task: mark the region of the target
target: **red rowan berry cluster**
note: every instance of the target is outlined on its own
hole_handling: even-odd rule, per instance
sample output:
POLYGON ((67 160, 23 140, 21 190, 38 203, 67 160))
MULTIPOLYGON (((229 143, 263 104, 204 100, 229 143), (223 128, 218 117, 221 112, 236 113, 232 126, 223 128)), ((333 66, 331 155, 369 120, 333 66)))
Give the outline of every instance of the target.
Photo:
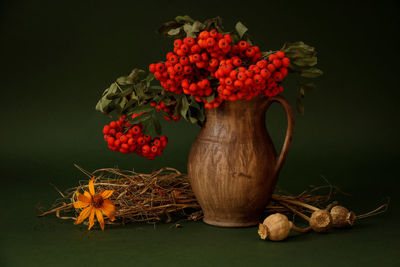
POLYGON ((166 55, 167 62, 163 62, 150 64, 149 69, 165 90, 178 94, 182 93, 193 96, 197 102, 203 102, 205 108, 217 108, 224 100, 251 99, 254 95, 262 94, 273 97, 284 89, 278 84, 287 74, 287 68, 289 64, 289 59, 285 57, 284 53, 279 51, 269 56, 268 60, 261 60, 262 54, 258 46, 251 46, 247 41, 241 41, 237 44, 232 44, 232 37, 228 34, 223 35, 214 29, 210 31, 202 31, 196 39, 191 37, 174 40, 174 50, 166 55), (219 84, 214 100, 208 102, 205 97, 210 96, 213 92, 211 84, 215 79, 219 84))
MULTIPOLYGON (((248 100, 257 95, 265 95, 269 97, 275 96, 283 91, 283 87, 279 85, 282 80, 288 73, 287 67, 289 66, 290 62, 283 52, 279 51, 270 55, 267 60, 260 60, 246 68, 241 63, 241 59, 235 56, 229 59, 221 61, 219 69, 215 72, 215 78, 219 79, 219 85, 217 89, 220 99, 234 101, 238 99, 244 99, 248 100)), ((245 42, 241 41, 238 46, 242 47, 240 44, 245 42)), ((248 54, 248 49, 245 53, 248 54)))
POLYGON ((161 112, 159 111, 161 110, 168 114, 168 116, 164 115, 164 119, 169 121, 172 120, 175 122, 179 121, 180 120, 180 116, 174 116, 174 105, 167 106, 164 102, 160 101, 157 105, 157 102, 153 101, 149 104, 154 107, 155 107, 157 112, 161 112))
MULTIPOLYGON (((162 154, 163 150, 167 144, 168 140, 166 136, 162 136, 159 138, 151 138, 151 136, 143 134, 143 127, 141 123, 134 125, 128 122, 125 116, 122 116, 118 121, 112 121, 109 125, 105 125, 103 129, 104 139, 108 143, 108 147, 112 150, 127 154, 131 153, 135 153, 141 156, 145 156, 149 159, 153 159, 157 156, 162 154)), ((131 117, 133 119, 143 114, 135 114, 131 117)))

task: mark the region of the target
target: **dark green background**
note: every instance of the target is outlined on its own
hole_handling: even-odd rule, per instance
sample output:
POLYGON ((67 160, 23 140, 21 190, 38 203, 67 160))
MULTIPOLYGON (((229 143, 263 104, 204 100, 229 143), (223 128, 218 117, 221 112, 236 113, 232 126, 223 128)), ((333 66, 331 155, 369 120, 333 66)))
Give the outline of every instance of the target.
MULTIPOLYGON (((1 139, 2 201, 0 263, 5 266, 88 266, 112 264, 116 266, 245 266, 284 266, 293 265, 316 266, 359 266, 363 265, 390 266, 399 265, 398 225, 399 215, 398 127, 399 117, 398 55, 399 9, 394 1, 355 2, 295 1, 158 1, 2 1, 0 5, 1 101, 2 116, 1 139), (38 203, 49 205, 57 196, 49 181, 64 189, 73 186, 85 176, 71 165, 76 163, 89 170, 112 166, 146 172, 168 165, 186 172, 186 157, 199 128, 184 122, 164 124, 164 132, 171 139, 165 153, 152 162, 134 155, 123 155, 107 150, 100 130, 108 119, 93 109, 103 90, 117 77, 128 73, 134 67, 146 67, 149 63, 161 59, 171 47, 171 41, 155 34, 155 30, 163 22, 183 13, 201 20, 220 15, 228 29, 239 19, 248 26, 258 45, 264 49, 277 49, 286 41, 301 40, 318 48, 320 68, 326 73, 318 80, 318 90, 305 96, 306 115, 296 114, 295 135, 289 156, 280 176, 279 187, 297 193, 311 184, 321 185, 326 183, 322 176, 352 195, 343 202, 357 213, 368 211, 390 197, 391 204, 388 212, 359 222, 352 230, 334 231, 326 235, 310 234, 291 238, 281 243, 263 242, 257 238, 256 228, 230 229, 211 227, 200 222, 183 223, 183 228, 175 229, 168 225, 138 225, 88 232, 84 226, 75 227, 70 221, 60 221, 53 217, 36 219, 34 206, 38 203)), ((282 109, 275 105, 268 113, 268 128, 278 147, 282 143, 286 122, 282 109)), ((296 80, 286 82, 284 95, 294 104, 296 80)))

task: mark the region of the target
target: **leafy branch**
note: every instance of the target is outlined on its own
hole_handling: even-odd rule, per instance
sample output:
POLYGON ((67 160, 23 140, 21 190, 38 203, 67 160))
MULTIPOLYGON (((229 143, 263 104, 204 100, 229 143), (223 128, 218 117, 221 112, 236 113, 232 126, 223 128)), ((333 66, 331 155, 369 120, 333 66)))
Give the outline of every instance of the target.
POLYGON ((161 125, 158 114, 171 118, 171 116, 162 110, 155 108, 149 104, 153 102, 158 103, 162 101, 165 105, 174 108, 174 116, 179 116, 192 123, 197 123, 201 125, 205 120, 204 111, 204 107, 195 101, 194 97, 189 97, 181 94, 177 95, 166 91, 160 86, 152 84, 154 77, 153 73, 146 74, 145 70, 133 69, 129 75, 120 77, 107 88, 103 93, 96 106, 96 110, 110 116, 121 116, 125 115, 131 124, 143 123, 144 133, 150 133, 154 132, 161 135, 161 125), (132 119, 132 114, 143 114, 132 119))
MULTIPOLYGON (((319 68, 315 67, 318 62, 316 49, 315 48, 304 43, 304 42, 299 41, 292 43, 285 43, 281 49, 290 60, 290 64, 289 71, 293 73, 297 73, 301 78, 316 78, 322 75, 324 73, 319 68)), ((306 82, 299 81, 299 85, 296 102, 296 107, 299 113, 304 114, 304 105, 302 100, 304 97, 306 91, 311 91, 316 89, 316 85, 314 83, 306 82)))

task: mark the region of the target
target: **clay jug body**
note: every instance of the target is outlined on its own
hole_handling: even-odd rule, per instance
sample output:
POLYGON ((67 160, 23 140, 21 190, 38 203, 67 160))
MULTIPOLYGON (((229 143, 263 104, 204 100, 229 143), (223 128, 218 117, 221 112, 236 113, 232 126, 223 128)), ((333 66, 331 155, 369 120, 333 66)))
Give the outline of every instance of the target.
POLYGON ((204 222, 212 225, 228 227, 243 227, 252 226, 260 223, 263 212, 274 190, 280 170, 285 159, 292 138, 294 122, 292 109, 285 99, 281 97, 268 98, 262 97, 256 97, 249 101, 241 100, 233 102, 227 101, 218 108, 206 111, 206 122, 200 131, 190 150, 188 162, 188 172, 191 185, 204 213, 204 222), (288 119, 288 126, 282 151, 278 157, 265 125, 265 112, 273 102, 280 102, 285 109, 288 119))

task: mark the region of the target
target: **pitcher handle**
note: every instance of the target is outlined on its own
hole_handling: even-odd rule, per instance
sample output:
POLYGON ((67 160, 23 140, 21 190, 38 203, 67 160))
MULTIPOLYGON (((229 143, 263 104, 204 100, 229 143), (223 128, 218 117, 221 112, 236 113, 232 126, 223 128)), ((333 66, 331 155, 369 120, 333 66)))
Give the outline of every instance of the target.
POLYGON ((269 98, 268 104, 268 108, 273 102, 277 102, 280 103, 283 107, 286 113, 287 119, 287 126, 286 135, 282 149, 277 161, 275 169, 275 174, 278 174, 282 167, 284 162, 285 162, 288 151, 291 143, 294 130, 294 113, 292 108, 286 99, 281 96, 274 96, 276 97, 269 98))

